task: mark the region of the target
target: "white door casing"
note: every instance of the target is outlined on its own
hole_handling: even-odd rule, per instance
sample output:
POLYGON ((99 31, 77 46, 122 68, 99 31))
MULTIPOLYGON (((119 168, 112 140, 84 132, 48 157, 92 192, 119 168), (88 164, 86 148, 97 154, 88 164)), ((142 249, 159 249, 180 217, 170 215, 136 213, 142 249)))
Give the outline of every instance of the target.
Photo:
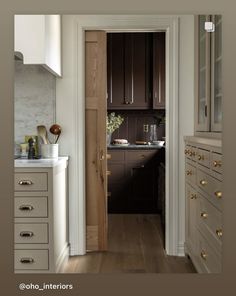
POLYGON ((165 247, 167 255, 178 255, 178 232, 179 214, 178 203, 179 199, 178 180, 179 139, 178 134, 179 119, 178 116, 178 95, 179 91, 178 86, 178 73, 179 67, 178 63, 179 47, 179 16, 155 15, 65 15, 63 18, 63 24, 67 28, 63 28, 63 46, 62 51, 67 45, 67 53, 63 55, 64 63, 66 58, 69 64, 73 65, 73 71, 67 76, 63 71, 63 79, 57 79, 57 94, 60 92, 61 99, 57 100, 57 118, 65 122, 64 127, 65 133, 64 140, 61 144, 62 148, 62 153, 70 154, 69 173, 69 227, 70 255, 82 255, 86 253, 86 240, 85 205, 86 200, 85 195, 85 97, 85 53, 84 48, 85 38, 85 30, 103 30, 108 32, 119 31, 143 31, 147 32, 162 31, 166 31, 166 236, 166 243, 165 247), (65 113, 65 102, 63 103, 63 96, 65 101, 70 100, 73 104, 68 105, 68 109, 65 113), (74 137, 70 140, 70 147, 66 141, 67 137, 74 137), (70 118, 65 119, 69 112, 70 118))

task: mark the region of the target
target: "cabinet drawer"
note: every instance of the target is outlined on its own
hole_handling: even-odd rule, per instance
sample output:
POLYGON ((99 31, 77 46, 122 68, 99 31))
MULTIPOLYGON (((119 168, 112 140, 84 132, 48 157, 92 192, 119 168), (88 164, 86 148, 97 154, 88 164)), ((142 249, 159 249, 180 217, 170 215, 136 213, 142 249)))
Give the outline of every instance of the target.
POLYGON ((140 151, 126 151, 126 160, 129 162, 134 162, 136 161, 138 163, 142 162, 146 163, 147 162, 156 155, 157 151, 156 150, 146 151, 148 150, 140 151))
POLYGON ((222 155, 217 153, 212 152, 211 157, 211 169, 221 174, 222 174, 222 155))
POLYGON ((192 184, 195 185, 196 183, 196 168, 193 166, 187 163, 186 162, 185 170, 186 180, 192 184))
POLYGON ((47 201, 47 197, 15 197, 14 204, 14 216, 17 217, 46 217, 48 216, 47 201))
POLYGON ((220 200, 222 197, 222 182, 207 174, 199 169, 197 171, 197 185, 205 192, 210 195, 211 199, 220 200))
POLYGON ((15 238, 15 243, 29 244, 40 243, 48 243, 48 224, 46 223, 39 223, 41 224, 33 223, 15 223, 15 230, 14 234, 15 238))
POLYGON ((222 266, 221 260, 221 256, 217 253, 215 251, 208 243, 205 238, 201 233, 202 232, 198 232, 198 256, 201 263, 206 269, 209 273, 220 273, 221 271, 221 264, 222 266))
POLYGON ((20 173, 15 173, 15 191, 47 191, 48 189, 48 180, 47 173, 32 173, 34 172, 26 173, 22 173, 18 172, 20 173))
POLYGON ((110 155, 109 161, 107 162, 115 162, 119 161, 124 162, 125 160, 125 151, 123 150, 108 150, 108 154, 110 155))
POLYGON ((198 195, 198 203, 197 218, 198 224, 199 226, 206 235, 210 243, 214 245, 217 250, 220 251, 222 242, 222 216, 221 212, 217 209, 206 199, 199 194, 198 195))
POLYGON ((209 168, 210 166, 210 151, 198 148, 197 151, 197 159, 198 163, 204 166, 209 168))
POLYGON ((48 260, 49 262, 48 250, 15 250, 14 255, 14 265, 16 270, 48 270, 49 266, 48 260))

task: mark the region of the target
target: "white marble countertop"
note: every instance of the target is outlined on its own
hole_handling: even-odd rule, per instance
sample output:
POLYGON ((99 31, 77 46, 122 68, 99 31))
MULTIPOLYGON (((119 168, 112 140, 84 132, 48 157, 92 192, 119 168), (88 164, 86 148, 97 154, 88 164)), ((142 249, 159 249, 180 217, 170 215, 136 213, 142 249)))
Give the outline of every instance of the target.
POLYGON ((15 168, 28 167, 55 167, 62 164, 67 162, 69 158, 68 156, 62 156, 55 159, 15 159, 14 164, 15 168))

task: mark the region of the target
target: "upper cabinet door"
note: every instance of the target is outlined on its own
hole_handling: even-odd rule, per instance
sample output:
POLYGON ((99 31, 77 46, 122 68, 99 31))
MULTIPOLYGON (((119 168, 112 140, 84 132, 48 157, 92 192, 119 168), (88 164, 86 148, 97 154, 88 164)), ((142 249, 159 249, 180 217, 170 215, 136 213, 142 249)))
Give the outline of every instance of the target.
POLYGON ((196 61, 195 68, 196 69, 195 82, 196 82, 195 89, 196 102, 195 107, 195 127, 196 131, 209 131, 210 122, 209 117, 210 119, 210 33, 207 33, 204 28, 205 22, 210 20, 208 16, 203 15, 196 17, 196 21, 195 25, 196 31, 196 49, 197 47, 195 61, 196 61))
POLYGON ((107 109, 119 109, 124 107, 125 101, 125 78, 124 74, 125 70, 124 59, 125 52, 124 39, 124 33, 114 33, 112 34, 107 34, 107 109))
POLYGON ((150 51, 149 49, 150 35, 143 33, 114 33, 112 34, 108 34, 108 67, 107 72, 108 76, 107 79, 108 83, 107 87, 108 93, 108 101, 107 103, 108 109, 146 109, 150 108, 150 76, 149 78, 150 70, 150 61, 149 57, 150 51))
POLYGON ((165 33, 163 32, 159 32, 157 33, 153 33, 153 109, 165 109, 165 33))
POLYGON ((57 76, 61 76, 61 19, 60 15, 15 15, 15 42, 14 46, 16 55, 23 57, 23 63, 26 64, 42 65, 48 70, 57 76))
POLYGON ((222 130, 222 18, 220 15, 212 16, 212 21, 215 25, 215 32, 211 34, 211 71, 213 74, 211 77, 211 131, 218 132, 222 130))

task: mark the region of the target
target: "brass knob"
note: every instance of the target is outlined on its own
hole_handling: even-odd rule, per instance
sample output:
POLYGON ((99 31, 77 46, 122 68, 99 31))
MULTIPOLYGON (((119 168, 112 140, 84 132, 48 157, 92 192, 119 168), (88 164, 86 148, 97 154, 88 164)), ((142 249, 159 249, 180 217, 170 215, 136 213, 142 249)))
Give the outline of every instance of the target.
POLYGON ((145 158, 145 155, 141 154, 143 155, 139 156, 143 159, 145 158))
POLYGON ((222 192, 220 191, 215 191, 214 194, 217 198, 222 198, 222 192))
POLYGON ((111 171, 107 171, 106 174, 107 176, 111 175, 111 171))
POLYGON ((197 199, 197 194, 191 194, 190 197, 192 199, 197 199))
POLYGON ((222 237, 223 234, 222 229, 218 229, 217 228, 216 233, 218 237, 222 237))
POLYGON ((111 159, 111 154, 107 154, 106 157, 107 159, 111 159))
POLYGON ((205 212, 203 212, 200 214, 202 218, 206 219, 208 216, 209 215, 205 212))
POLYGON ((192 171, 191 170, 187 170, 186 173, 188 175, 192 175, 192 171))
POLYGON ((189 154, 189 150, 187 149, 185 149, 184 153, 187 154, 189 154))
POLYGON ((193 154, 193 153, 190 149, 189 155, 192 156, 193 154))
POLYGON ((200 184, 203 186, 207 185, 207 181, 205 180, 200 180, 200 184))
POLYGON ((207 255, 205 251, 204 250, 200 252, 202 253, 200 254, 202 259, 206 260, 207 259, 207 255))
POLYGON ((198 155, 198 160, 204 160, 204 155, 198 155))
POLYGON ((213 161, 213 166, 216 167, 221 167, 222 165, 221 161, 213 161))

